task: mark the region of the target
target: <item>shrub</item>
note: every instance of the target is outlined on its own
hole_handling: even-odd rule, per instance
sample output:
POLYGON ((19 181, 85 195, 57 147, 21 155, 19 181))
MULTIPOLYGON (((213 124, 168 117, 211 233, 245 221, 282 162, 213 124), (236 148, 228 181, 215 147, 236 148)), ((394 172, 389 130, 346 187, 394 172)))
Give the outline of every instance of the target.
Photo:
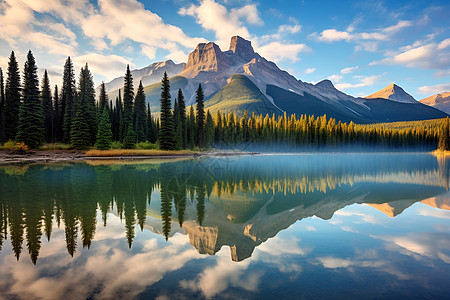
POLYGON ((113 141, 111 144, 111 149, 119 149, 123 148, 123 144, 118 141, 113 141))
POLYGON ((158 150, 159 149, 159 145, 156 143, 152 143, 148 141, 144 142, 141 142, 136 144, 136 149, 154 149, 158 150))
POLYGON ((14 141, 10 140, 5 143, 4 144, 4 145, 0 147, 1 150, 9 150, 7 151, 15 150, 16 144, 14 141))

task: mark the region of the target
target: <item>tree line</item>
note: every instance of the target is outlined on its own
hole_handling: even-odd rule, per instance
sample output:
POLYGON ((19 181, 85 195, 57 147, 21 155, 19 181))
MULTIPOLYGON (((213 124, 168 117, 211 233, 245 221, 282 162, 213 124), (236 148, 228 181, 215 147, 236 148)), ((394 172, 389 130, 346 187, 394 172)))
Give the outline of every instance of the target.
POLYGON ((104 82, 100 86, 100 90, 97 102, 92 74, 87 64, 81 68, 77 86, 75 78, 73 63, 69 56, 65 62, 61 90, 56 85, 52 91, 48 74, 45 70, 39 87, 36 62, 30 49, 23 70, 23 84, 21 80, 18 65, 14 52, 10 54, 5 85, 2 69, 0 72, 0 143, 12 140, 24 143, 32 148, 37 148, 44 143, 58 143, 71 144, 74 149, 86 149, 94 146, 99 149, 109 149, 113 141, 118 142, 123 148, 133 148, 138 143, 149 142, 164 150, 207 148, 213 146, 246 147, 251 144, 262 144, 268 146, 290 145, 296 147, 320 148, 339 147, 346 145, 360 145, 402 148, 413 147, 449 149, 449 138, 448 121, 443 121, 437 126, 429 126, 422 122, 415 122, 409 127, 400 129, 384 125, 358 125, 352 122, 348 124, 326 116, 288 115, 248 114, 245 110, 242 115, 235 113, 224 114, 217 110, 213 117, 209 110, 205 110, 203 87, 198 85, 195 104, 187 107, 182 90, 179 89, 172 105, 170 86, 170 80, 165 72, 161 82, 161 111, 158 118, 154 117, 146 100, 144 88, 141 81, 135 93, 132 75, 128 65, 124 78, 124 84, 114 102, 110 100, 104 82))

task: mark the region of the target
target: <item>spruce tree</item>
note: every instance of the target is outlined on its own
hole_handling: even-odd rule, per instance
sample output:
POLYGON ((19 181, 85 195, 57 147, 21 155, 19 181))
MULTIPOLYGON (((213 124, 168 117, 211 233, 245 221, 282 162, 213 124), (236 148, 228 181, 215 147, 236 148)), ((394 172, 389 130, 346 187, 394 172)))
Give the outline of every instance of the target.
POLYGON ((37 73, 37 68, 34 57, 30 49, 25 63, 24 70, 23 103, 20 108, 19 117, 19 121, 17 137, 18 141, 23 142, 31 148, 36 148, 41 145, 44 141, 45 132, 44 127, 44 118, 43 111, 39 95, 39 81, 37 73))
POLYGON ((441 128, 439 138, 439 142, 438 149, 442 151, 446 151, 450 150, 450 145, 449 136, 450 132, 449 125, 449 117, 447 117, 447 118, 443 120, 443 124, 441 128))
POLYGON ((204 96, 201 84, 199 84, 199 86, 196 92, 196 121, 197 143, 200 148, 204 147, 205 145, 205 121, 204 100, 204 96))
POLYGON ((190 107, 189 117, 188 138, 188 147, 192 150, 195 146, 196 128, 195 119, 194 109, 192 105, 190 107))
POLYGON ((111 125, 109 111, 106 109, 104 109, 100 116, 98 127, 97 138, 95 147, 98 149, 102 150, 106 150, 111 148, 112 136, 111 125))
POLYGON ((58 91, 58 87, 59 86, 55 85, 53 97, 53 103, 54 119, 53 117, 54 123, 53 127, 54 129, 54 141, 52 142, 60 142, 62 139, 62 123, 61 106, 62 108, 61 98, 59 95, 58 91))
POLYGON ((124 138, 124 147, 127 149, 131 149, 135 147, 136 139, 136 134, 134 130, 133 129, 133 125, 131 124, 129 124, 127 129, 126 134, 124 138))
POLYGON ((208 149, 212 145, 214 137, 214 122, 212 116, 208 109, 207 113, 205 129, 205 145, 208 149))
POLYGON ((182 144, 182 148, 186 148, 187 146, 187 131, 186 118, 187 120, 186 113, 186 106, 183 93, 182 92, 180 88, 178 91, 178 104, 180 117, 181 127, 182 144))
POLYGON ((87 116, 89 112, 87 103, 81 100, 80 94, 77 92, 74 98, 73 112, 74 114, 72 120, 70 138, 70 142, 74 149, 83 150, 88 149, 91 143, 89 133, 90 135, 90 126, 87 116))
POLYGON ((175 138, 175 144, 176 144, 175 148, 178 150, 182 149, 182 128, 178 103, 177 99, 175 99, 173 114, 173 119, 175 138))
POLYGON ((160 101, 161 103, 161 114, 160 118, 161 126, 159 134, 159 140, 161 149, 166 150, 172 150, 176 148, 176 143, 174 137, 174 130, 172 117, 170 87, 170 83, 166 72, 165 72, 162 80, 161 95, 160 101))
POLYGON ((99 104, 98 110, 99 114, 102 114, 103 110, 106 106, 107 109, 109 109, 109 101, 104 82, 102 82, 100 87, 99 104))
POLYGON ((145 104, 146 100, 143 86, 141 81, 140 83, 135 97, 134 113, 135 117, 135 131, 137 140, 137 143, 144 142, 146 141, 148 133, 147 130, 147 121, 146 106, 145 104))
POLYGON ((134 94, 133 81, 131 73, 129 67, 129 65, 127 65, 127 70, 124 79, 123 103, 123 125, 127 130, 128 132, 128 126, 131 124, 133 127, 133 102, 134 94))
POLYGON ((14 51, 12 51, 10 56, 8 65, 5 92, 5 102, 4 106, 5 112, 5 140, 13 140, 16 138, 18 127, 18 117, 20 108, 21 100, 21 95, 20 78, 19 69, 17 61, 15 57, 14 51))
POLYGON ((45 139, 47 143, 53 142, 54 130, 54 120, 53 122, 54 117, 53 106, 51 92, 50 84, 48 74, 46 69, 44 72, 41 88, 41 101, 43 109, 44 117, 45 139))
POLYGON ((5 98, 4 83, 3 72, 1 68, 0 69, 0 144, 4 143, 6 141, 5 122, 5 113, 4 109, 5 103, 5 98))
POLYGON ((61 98, 61 103, 62 103, 60 112, 62 116, 62 120, 63 132, 62 141, 65 143, 69 143, 71 139, 71 128, 73 115, 74 97, 76 92, 74 71, 72 62, 69 56, 66 61, 64 66, 63 79, 62 93, 61 98))
POLYGON ((157 140, 156 124, 155 123, 151 114, 151 112, 150 103, 148 103, 147 113, 148 131, 148 138, 151 143, 155 143, 157 140))
POLYGON ((79 93, 80 101, 86 104, 87 109, 87 113, 85 116, 86 120, 89 125, 89 130, 86 134, 86 138, 88 139, 90 145, 94 145, 96 139, 97 131, 97 111, 95 103, 95 92, 93 78, 87 64, 86 64, 84 68, 81 68, 79 80, 79 93))

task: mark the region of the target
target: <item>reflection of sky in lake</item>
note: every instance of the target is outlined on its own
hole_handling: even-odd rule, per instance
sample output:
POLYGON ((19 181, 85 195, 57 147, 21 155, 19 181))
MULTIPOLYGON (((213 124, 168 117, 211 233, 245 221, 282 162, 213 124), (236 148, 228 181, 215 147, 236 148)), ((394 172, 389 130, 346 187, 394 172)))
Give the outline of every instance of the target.
MULTIPOLYGON (((114 208, 107 216, 107 225, 103 227, 102 214, 98 210, 95 234, 90 248, 82 248, 81 236, 77 237, 79 246, 73 257, 67 254, 63 223, 59 228, 54 221, 50 242, 43 236, 38 262, 34 266, 25 252, 18 262, 13 254, 10 241, 4 241, 0 256, 0 299, 65 299, 157 298, 161 299, 200 298, 343 298, 384 298, 388 299, 409 298, 446 298, 450 280, 450 213, 448 209, 450 194, 444 191, 422 202, 415 200, 406 202, 401 198, 388 203, 362 204, 351 203, 335 212, 330 220, 308 215, 285 229, 280 216, 295 215, 301 206, 290 207, 273 216, 264 215, 276 228, 263 227, 263 222, 253 215, 246 224, 252 223, 253 229, 229 221, 227 214, 221 215, 218 201, 212 195, 205 205, 205 228, 217 226, 220 234, 235 236, 234 228, 247 228, 248 235, 256 239, 264 237, 252 252, 250 257, 237 262, 231 260, 232 252, 229 239, 215 255, 202 255, 193 246, 189 234, 199 234, 195 223, 196 203, 187 204, 184 229, 179 227, 175 210, 172 206, 172 231, 167 242, 162 234, 161 215, 161 192, 156 188, 147 207, 146 224, 143 231, 135 224, 136 233, 130 250, 127 243, 125 223, 114 208), (442 209, 429 206, 439 202, 442 209), (263 233, 275 230, 273 237, 263 233)), ((336 195, 329 191, 324 201, 318 209, 322 209, 334 201, 336 195)), ((363 199, 371 199, 365 186, 352 185, 351 189, 357 189, 365 195, 363 199)), ((274 210, 267 202, 261 209, 274 210)), ((291 199, 282 197, 278 201, 291 199)))

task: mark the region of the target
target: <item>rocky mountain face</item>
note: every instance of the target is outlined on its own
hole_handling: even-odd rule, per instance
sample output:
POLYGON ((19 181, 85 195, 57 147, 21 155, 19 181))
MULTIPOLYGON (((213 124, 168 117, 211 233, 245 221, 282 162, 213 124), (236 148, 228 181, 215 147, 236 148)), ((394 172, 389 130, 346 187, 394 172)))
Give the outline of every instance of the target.
MULTIPOLYGON (((436 109, 421 104, 399 87, 393 84, 378 92, 366 98, 355 98, 336 89, 330 80, 324 80, 316 84, 307 83, 297 79, 286 71, 282 70, 273 62, 269 61, 254 51, 251 42, 238 36, 231 37, 229 49, 223 52, 219 46, 212 42, 200 44, 189 54, 187 64, 176 64, 170 61, 155 63, 144 69, 131 71, 136 85, 141 79, 146 87, 146 99, 154 113, 159 113, 159 88, 158 84, 165 71, 178 82, 177 87, 183 91, 187 105, 195 104, 195 92, 199 84, 203 86, 206 102, 211 100, 215 103, 205 103, 205 106, 227 111, 233 111, 240 115, 246 110, 250 113, 254 112, 258 114, 281 114, 285 112, 289 114, 312 114, 316 116, 326 114, 344 122, 354 121, 358 123, 399 121, 416 120, 445 117, 447 115, 436 109), (238 101, 234 98, 236 89, 242 92, 238 101), (250 80, 237 80, 235 75, 243 75, 250 80)), ((123 78, 118 78, 107 84, 107 89, 113 100, 118 94, 118 89, 123 86, 123 78)))
POLYGON ((417 103, 417 102, 411 95, 407 93, 400 87, 395 84, 392 83, 383 89, 373 94, 366 97, 364 98, 368 99, 372 99, 381 98, 403 103, 417 103))
POLYGON ((421 103, 438 109, 448 114, 450 113, 450 92, 443 92, 445 93, 440 93, 420 100, 421 103))

